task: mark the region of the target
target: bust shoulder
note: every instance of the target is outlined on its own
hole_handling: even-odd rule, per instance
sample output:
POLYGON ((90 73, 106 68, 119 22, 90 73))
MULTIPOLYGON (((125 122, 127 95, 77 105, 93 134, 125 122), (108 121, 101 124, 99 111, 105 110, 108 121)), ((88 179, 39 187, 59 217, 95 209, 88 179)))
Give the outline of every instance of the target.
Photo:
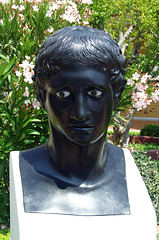
POLYGON ((40 174, 44 175, 48 177, 51 177, 52 175, 52 171, 51 173, 52 167, 53 167, 49 156, 47 143, 44 144, 39 146, 31 149, 25 150, 20 152, 20 163, 21 169, 23 168, 23 164, 24 162, 28 164, 34 169, 34 171, 40 174))

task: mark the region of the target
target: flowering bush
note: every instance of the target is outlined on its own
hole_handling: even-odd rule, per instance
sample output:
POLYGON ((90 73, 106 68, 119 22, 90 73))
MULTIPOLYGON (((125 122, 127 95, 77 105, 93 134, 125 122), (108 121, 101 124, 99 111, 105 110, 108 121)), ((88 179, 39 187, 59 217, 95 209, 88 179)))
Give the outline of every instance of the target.
POLYGON ((156 83, 151 81, 151 77, 149 74, 140 72, 141 71, 135 71, 137 72, 131 74, 127 81, 127 86, 122 95, 120 100, 119 105, 116 111, 123 111, 127 109, 126 115, 124 118, 120 116, 114 112, 113 115, 114 119, 113 117, 114 127, 113 125, 114 132, 113 139, 114 143, 119 145, 122 147, 126 147, 128 146, 129 138, 129 132, 134 115, 136 112, 146 108, 153 101, 157 102, 158 100, 159 102, 159 85, 156 83))
MULTIPOLYGON (((0 57, 0 63, 2 63, 5 57, 8 56, 8 62, 12 57, 16 56, 14 68, 14 73, 12 70, 11 77, 13 83, 13 80, 17 90, 23 92, 24 99, 23 97, 24 102, 27 108, 32 103, 33 108, 39 110, 40 106, 35 99, 35 96, 33 96, 32 86, 32 82, 31 77, 33 73, 33 62, 39 46, 44 39, 51 33, 58 29, 72 24, 75 25, 88 25, 88 18, 91 13, 89 8, 90 0, 70 1, 72 0, 59 0, 51 1, 35 0, 19 1, 21 0, 10 1, 0 0, 0 36, 1 42, 0 46, 2 55, 0 57)), ((6 84, 3 84, 4 90, 5 100, 9 102, 10 101, 6 97, 8 92, 8 97, 10 98, 12 88, 5 90, 6 84)), ((7 86, 12 86, 9 82, 7 86)))
POLYGON ((146 108, 152 101, 156 102, 159 101, 159 85, 157 84, 152 83, 150 80, 151 76, 147 74, 136 71, 132 76, 132 77, 128 79, 127 83, 130 87, 129 90, 132 91, 131 98, 133 107, 137 109, 138 111, 146 108))

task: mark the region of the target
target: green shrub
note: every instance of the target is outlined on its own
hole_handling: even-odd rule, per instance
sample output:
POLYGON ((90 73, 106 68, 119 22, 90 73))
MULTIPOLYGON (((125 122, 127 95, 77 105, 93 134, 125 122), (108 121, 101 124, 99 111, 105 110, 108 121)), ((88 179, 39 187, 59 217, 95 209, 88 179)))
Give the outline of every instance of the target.
POLYGON ((6 229, 4 229, 0 231, 0 240, 9 240, 10 238, 10 232, 8 228, 6 229))
POLYGON ((146 125, 142 128, 140 132, 140 136, 148 136, 155 137, 159 137, 159 125, 155 124, 150 124, 146 125))
POLYGON ((151 158, 152 157, 146 155, 145 153, 139 152, 133 152, 132 154, 136 163, 137 166, 142 176, 148 191, 154 207, 156 211, 158 222, 159 220, 159 211, 158 200, 158 196, 159 190, 158 192, 159 177, 157 167, 157 162, 151 158))
MULTIPOLYGON (((129 135, 132 136, 139 136, 140 134, 140 132, 138 131, 129 131, 129 135)), ((107 135, 113 135, 114 133, 114 131, 113 130, 109 130, 108 128, 107 135)))
POLYGON ((155 143, 143 143, 145 144, 137 143, 130 143, 129 145, 129 149, 133 149, 134 151, 138 151, 145 152, 149 150, 155 150, 159 149, 159 145, 155 143))
POLYGON ((140 135, 140 131, 129 131, 129 135, 132 136, 139 136, 140 135))

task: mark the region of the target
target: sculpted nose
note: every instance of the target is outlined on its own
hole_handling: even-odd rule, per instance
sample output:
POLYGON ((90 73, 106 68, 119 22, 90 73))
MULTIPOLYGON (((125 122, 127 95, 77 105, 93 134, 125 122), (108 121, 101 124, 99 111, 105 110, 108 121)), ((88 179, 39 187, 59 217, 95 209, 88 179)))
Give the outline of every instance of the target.
POLYGON ((90 118, 90 112, 87 105, 87 102, 83 95, 82 94, 78 96, 76 96, 76 97, 74 105, 74 108, 71 114, 71 118, 73 118, 80 121, 83 121, 89 118, 90 118))

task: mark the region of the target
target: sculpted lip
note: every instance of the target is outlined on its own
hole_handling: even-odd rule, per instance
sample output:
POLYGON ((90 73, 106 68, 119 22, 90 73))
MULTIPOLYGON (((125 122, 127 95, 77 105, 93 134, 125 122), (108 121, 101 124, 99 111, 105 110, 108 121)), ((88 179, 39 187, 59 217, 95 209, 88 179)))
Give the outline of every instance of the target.
POLYGON ((71 131, 80 131, 78 132, 82 131, 91 132, 93 129, 94 131, 94 126, 90 125, 71 125, 69 126, 71 131))

